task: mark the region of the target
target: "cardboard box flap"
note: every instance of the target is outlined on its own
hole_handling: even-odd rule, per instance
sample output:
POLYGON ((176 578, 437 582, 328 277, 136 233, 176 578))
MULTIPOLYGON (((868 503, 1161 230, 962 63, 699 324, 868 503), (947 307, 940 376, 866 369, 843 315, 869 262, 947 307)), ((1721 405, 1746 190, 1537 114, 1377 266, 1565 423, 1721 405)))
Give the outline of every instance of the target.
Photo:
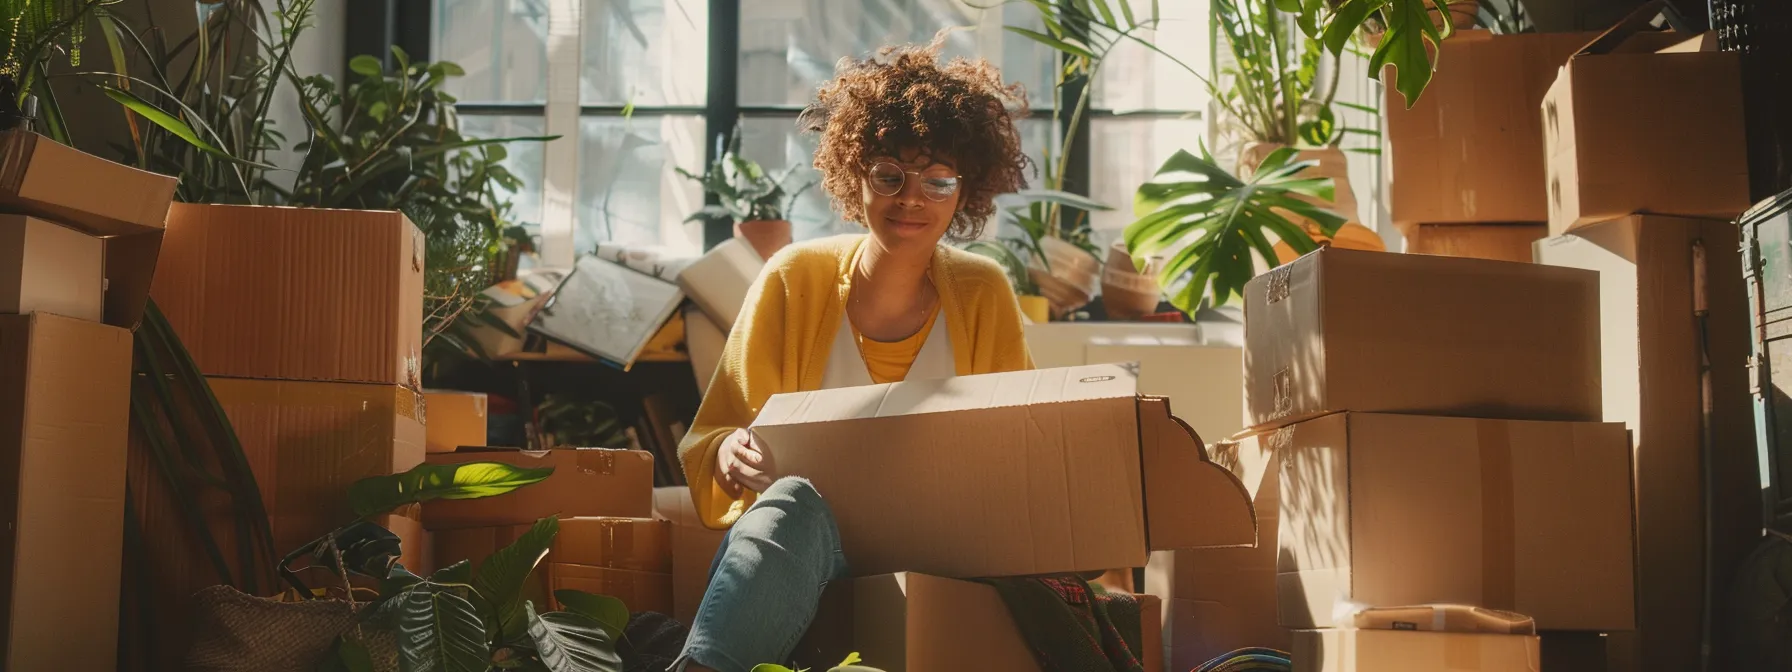
POLYGON ((1250 493, 1235 474, 1211 460, 1199 436, 1185 423, 1171 414, 1168 399, 1148 397, 1140 399, 1138 409, 1143 463, 1147 540, 1151 550, 1172 550, 1198 548, 1251 547, 1258 543, 1256 516, 1250 493))
MULTIPOLYGON (((1662 0, 1652 0, 1640 6, 1612 27, 1606 30, 1576 53, 1575 56, 1626 53, 1644 53, 1655 52, 1664 45, 1663 39, 1672 38, 1673 34, 1685 35, 1692 34, 1687 23, 1674 6, 1662 0), (1671 31, 1654 31, 1656 17, 1662 17, 1671 31)), ((1694 49, 1692 51, 1715 50, 1715 40, 1710 40, 1711 49, 1694 49)), ((1672 40, 1666 44, 1678 44, 1681 40, 1672 40)), ((1686 42, 1698 42, 1701 38, 1696 37, 1686 42)))
POLYGON ((176 178, 139 170, 87 154, 29 131, 15 130, 0 133, 0 207, 8 211, 36 215, 104 237, 160 232, 163 228, 178 180, 176 178), (96 185, 103 185, 103 194, 94 192, 96 185))
POLYGON ((1096 365, 947 378, 774 395, 761 410, 752 426, 761 427, 844 420, 911 416, 938 413, 1132 397, 1137 396, 1137 365, 1102 364, 1096 365))
POLYGON ((677 275, 677 284, 689 298, 725 332, 731 330, 745 303, 747 295, 765 263, 751 247, 739 239, 732 238, 717 245, 677 275))

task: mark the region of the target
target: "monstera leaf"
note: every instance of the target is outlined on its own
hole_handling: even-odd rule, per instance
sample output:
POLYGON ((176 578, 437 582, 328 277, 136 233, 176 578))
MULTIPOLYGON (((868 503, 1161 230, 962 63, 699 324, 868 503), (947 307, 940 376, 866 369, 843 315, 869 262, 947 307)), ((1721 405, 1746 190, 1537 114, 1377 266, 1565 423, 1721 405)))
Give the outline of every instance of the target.
POLYGON ((1172 293, 1170 302, 1191 315, 1207 295, 1215 306, 1224 304, 1234 294, 1242 294, 1243 285, 1254 275, 1253 252, 1273 267, 1279 263, 1268 234, 1275 235, 1302 255, 1317 248, 1312 236, 1282 213, 1291 213, 1317 222, 1322 233, 1330 237, 1346 219, 1299 196, 1332 201, 1334 189, 1331 178, 1302 178, 1298 173, 1317 164, 1310 161, 1291 162, 1297 151, 1287 147, 1270 153, 1247 182, 1219 168, 1203 148, 1201 158, 1180 150, 1161 167, 1153 181, 1140 186, 1135 198, 1135 220, 1124 232, 1127 246, 1137 261, 1180 246, 1159 273, 1159 282, 1167 288, 1186 280, 1181 289, 1172 293))
POLYGON ((532 603, 526 601, 522 607, 528 622, 527 632, 542 663, 552 672, 620 672, 623 668, 612 637, 597 620, 586 615, 569 612, 555 612, 537 614, 532 603))

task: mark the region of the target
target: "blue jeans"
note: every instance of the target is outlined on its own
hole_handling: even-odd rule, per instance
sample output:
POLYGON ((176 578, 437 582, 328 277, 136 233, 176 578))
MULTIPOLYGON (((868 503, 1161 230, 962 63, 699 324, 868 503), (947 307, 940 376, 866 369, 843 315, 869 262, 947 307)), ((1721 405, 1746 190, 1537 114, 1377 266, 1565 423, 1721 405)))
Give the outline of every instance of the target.
POLYGON ((723 672, 747 672, 760 663, 785 663, 814 618, 825 584, 848 574, 836 523, 830 508, 807 480, 789 476, 775 481, 732 526, 712 564, 710 585, 702 601, 680 660, 671 669, 680 670, 692 662, 723 672))

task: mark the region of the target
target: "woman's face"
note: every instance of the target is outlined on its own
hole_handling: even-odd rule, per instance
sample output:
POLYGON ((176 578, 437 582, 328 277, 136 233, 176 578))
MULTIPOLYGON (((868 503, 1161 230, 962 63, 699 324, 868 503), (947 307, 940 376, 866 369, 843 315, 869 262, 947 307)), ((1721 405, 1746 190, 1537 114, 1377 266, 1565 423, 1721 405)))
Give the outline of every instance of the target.
POLYGON ((872 236, 887 250, 932 248, 946 235, 958 208, 961 194, 959 173, 949 160, 928 156, 922 152, 910 151, 900 157, 874 156, 863 169, 862 192, 865 217, 872 236))

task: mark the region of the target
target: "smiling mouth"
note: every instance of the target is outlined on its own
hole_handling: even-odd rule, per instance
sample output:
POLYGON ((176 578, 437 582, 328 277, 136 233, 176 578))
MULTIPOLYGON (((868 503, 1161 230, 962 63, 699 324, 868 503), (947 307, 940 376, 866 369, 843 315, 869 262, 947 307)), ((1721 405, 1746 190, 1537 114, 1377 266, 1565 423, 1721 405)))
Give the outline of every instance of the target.
POLYGON ((904 220, 886 217, 886 221, 899 226, 918 227, 925 227, 928 223, 924 221, 904 220))

